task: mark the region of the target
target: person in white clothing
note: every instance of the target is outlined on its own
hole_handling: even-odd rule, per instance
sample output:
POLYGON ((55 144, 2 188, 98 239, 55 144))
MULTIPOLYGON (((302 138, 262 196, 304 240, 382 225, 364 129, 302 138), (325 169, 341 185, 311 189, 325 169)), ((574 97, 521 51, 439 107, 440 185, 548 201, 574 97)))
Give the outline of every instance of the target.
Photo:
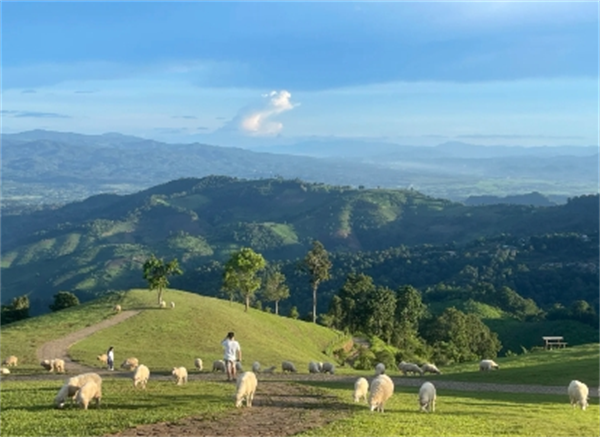
POLYGON ((233 332, 229 332, 226 337, 221 343, 224 348, 224 360, 226 365, 227 377, 227 381, 232 381, 236 380, 236 369, 235 365, 237 359, 240 363, 242 359, 242 353, 241 348, 239 343, 235 340, 233 332))
POLYGON ((112 371, 114 370, 114 350, 113 346, 110 346, 107 352, 107 359, 108 369, 112 371))

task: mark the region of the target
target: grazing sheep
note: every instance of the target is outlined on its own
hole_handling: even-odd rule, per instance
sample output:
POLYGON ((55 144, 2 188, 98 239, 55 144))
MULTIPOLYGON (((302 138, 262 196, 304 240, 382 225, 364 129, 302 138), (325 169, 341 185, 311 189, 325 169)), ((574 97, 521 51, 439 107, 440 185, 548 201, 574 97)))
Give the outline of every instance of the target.
POLYGON ((276 366, 272 366, 268 368, 267 368, 262 371, 263 374, 274 374, 276 370, 276 366))
POLYGON ((260 367, 261 367, 259 362, 257 361, 255 361, 252 365, 252 372, 256 373, 254 374, 260 373, 260 367))
POLYGON ((361 377, 356 380, 354 387, 354 392, 353 396, 354 402, 359 402, 363 397, 366 402, 367 400, 369 385, 367 378, 361 377))
POLYGON ((2 365, 11 366, 17 366, 18 362, 18 358, 16 356, 12 355, 3 360, 2 363, 2 365))
POLYGON ((482 371, 489 371, 493 369, 499 369, 499 366, 493 360, 485 359, 479 363, 479 370, 482 371))
POLYGON ((426 363, 421 366, 421 369, 423 373, 424 374, 429 372, 430 373, 441 374, 441 372, 434 364, 428 363, 426 363))
POLYGON ((202 371, 203 369, 203 363, 202 359, 198 358, 196 358, 194 362, 195 367, 198 371, 202 371))
POLYGON ((572 380, 568 387, 568 393, 570 400, 571 405, 575 408, 578 404, 582 410, 586 410, 588 403, 588 398, 589 390, 587 385, 577 380, 572 380))
POLYGON ((77 404, 81 405, 87 411, 89 403, 93 400, 97 401, 96 402, 96 406, 99 408, 102 395, 101 385, 97 385, 92 379, 83 385, 79 390, 76 395, 76 400, 77 404))
POLYGON ((318 362, 315 362, 311 361, 310 363, 309 361, 308 369, 309 373, 313 374, 316 373, 320 373, 321 371, 321 367, 318 362))
POLYGON ((284 373, 287 372, 296 373, 297 371, 294 364, 292 362, 288 361, 283 361, 281 365, 283 374, 284 373))
POLYGON ((46 370, 52 372, 53 368, 53 367, 50 360, 46 359, 40 362, 40 366, 44 368, 46 370))
POLYGON ((120 304, 116 304, 113 308, 113 311, 117 313, 120 313, 122 310, 122 308, 120 304))
POLYGON ((172 300, 170 303, 170 308, 173 309, 175 308, 175 304, 172 300))
POLYGON ((331 363, 327 362, 323 363, 321 371, 323 373, 327 373, 334 374, 335 372, 335 365, 331 363))
POLYGON ((161 300, 159 304, 159 307, 162 308, 166 308, 166 302, 163 300, 161 300))
POLYGON ((102 364, 107 365, 108 361, 108 357, 106 353, 102 354, 97 356, 97 360, 101 362, 102 364))
POLYGON ((383 413, 385 404, 392 395, 394 391, 394 384, 390 377, 384 374, 377 376, 372 382, 368 401, 371 411, 375 410, 383 413))
POLYGON ((241 407, 244 399, 246 400, 246 406, 251 408, 252 404, 253 398, 257 388, 257 380, 256 376, 252 371, 241 373, 237 379, 236 388, 236 396, 235 407, 241 407))
POLYGON ((187 383, 188 379, 188 373, 186 368, 184 367, 174 367, 172 371, 172 374, 176 380, 176 385, 181 385, 187 383))
POLYGON ((435 412, 436 390, 433 384, 429 382, 425 382, 420 388, 419 393, 419 398, 420 410, 424 412, 435 412))
POLYGON ((10 370, 9 369, 5 367, 1 367, 0 370, 0 371, 2 375, 6 375, 10 374, 10 370))
POLYGON ((50 372, 64 373, 65 371, 65 364, 64 360, 60 359, 56 359, 50 360, 47 359, 42 361, 41 360, 40 364, 42 367, 50 372))
POLYGON ((129 357, 122 363, 120 367, 125 369, 128 370, 134 370, 138 367, 139 363, 138 359, 134 357, 129 357))
POLYGON ((133 376, 133 384, 134 388, 137 388, 138 384, 141 384, 142 388, 145 389, 150 375, 150 372, 147 366, 140 364, 135 370, 133 376))
POLYGON ((71 398, 73 402, 77 393, 81 387, 89 381, 93 381, 101 390, 102 381, 101 377, 96 373, 88 373, 82 374, 69 378, 63 385, 54 399, 55 406, 58 408, 63 408, 66 398, 71 398))
POLYGON ((382 363, 378 363, 375 368, 375 376, 386 373, 385 372, 385 365, 382 363))
POLYGON ((243 373, 244 371, 241 362, 237 361, 236 360, 235 367, 237 373, 243 373))
POLYGON ((217 360, 213 362, 213 363, 212 371, 214 372, 218 371, 223 372, 227 371, 226 370, 225 362, 222 360, 217 360))
POLYGON ((424 374, 423 373, 422 369, 417 365, 413 363, 407 363, 403 361, 398 364, 398 368, 405 376, 409 373, 417 373, 420 375, 424 374))

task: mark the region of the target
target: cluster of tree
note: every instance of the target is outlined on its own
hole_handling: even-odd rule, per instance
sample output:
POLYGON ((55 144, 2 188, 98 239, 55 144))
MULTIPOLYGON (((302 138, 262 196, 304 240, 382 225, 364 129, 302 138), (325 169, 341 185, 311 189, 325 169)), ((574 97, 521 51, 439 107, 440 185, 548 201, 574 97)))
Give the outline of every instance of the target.
MULTIPOLYGON (((23 295, 14 298, 10 304, 6 305, 1 305, 1 313, 0 324, 3 325, 26 319, 30 317, 30 300, 27 295, 23 295)), ((53 302, 49 306, 50 310, 54 312, 80 304, 79 300, 76 295, 70 292, 61 291, 53 296, 53 302)))

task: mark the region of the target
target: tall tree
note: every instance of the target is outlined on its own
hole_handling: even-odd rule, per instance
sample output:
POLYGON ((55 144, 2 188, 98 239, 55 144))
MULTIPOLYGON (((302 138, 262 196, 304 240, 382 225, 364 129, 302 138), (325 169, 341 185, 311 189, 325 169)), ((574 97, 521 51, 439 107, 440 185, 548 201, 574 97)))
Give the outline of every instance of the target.
POLYGON ((245 302, 246 313, 250 305, 250 301, 261 285, 261 280, 258 273, 265 268, 266 262, 262 255, 255 252, 250 248, 242 248, 238 251, 234 252, 225 266, 225 270, 223 276, 223 289, 227 291, 232 296, 237 290, 245 302))
POLYGON ((23 295, 18 297, 13 298, 12 303, 8 305, 1 305, 1 311, 0 324, 4 325, 10 323, 29 318, 30 301, 27 295, 23 295))
POLYGON ((268 274, 264 277, 262 295, 266 301, 275 302, 275 314, 278 314, 278 304, 280 300, 287 299, 290 295, 288 286, 286 283, 286 276, 278 269, 276 268, 266 273, 268 274))
POLYGON ((72 293, 64 291, 61 291, 54 295, 54 302, 49 306, 50 310, 54 312, 71 307, 76 306, 80 304, 80 302, 76 295, 72 293))
POLYGON ((312 249, 308 252, 301 265, 310 274, 310 283, 312 287, 313 295, 313 308, 312 313, 313 323, 316 323, 317 317, 317 290, 320 283, 330 279, 330 272, 332 265, 327 252, 322 243, 314 239, 312 249))
POLYGON ((153 253, 150 258, 143 263, 143 277, 148 282, 149 290, 158 290, 158 305, 162 300, 163 292, 169 285, 168 276, 179 275, 183 273, 176 258, 166 264, 162 259, 157 258, 153 253))

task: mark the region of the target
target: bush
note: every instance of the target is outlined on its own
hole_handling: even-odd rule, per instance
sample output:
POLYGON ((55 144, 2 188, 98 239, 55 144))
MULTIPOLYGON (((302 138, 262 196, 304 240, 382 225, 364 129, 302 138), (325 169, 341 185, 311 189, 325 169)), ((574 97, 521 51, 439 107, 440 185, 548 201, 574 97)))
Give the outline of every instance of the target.
POLYGON ((374 353, 368 348, 362 345, 358 350, 358 354, 357 358, 354 363, 354 368, 358 370, 368 370, 373 369, 375 365, 376 357, 374 353))

